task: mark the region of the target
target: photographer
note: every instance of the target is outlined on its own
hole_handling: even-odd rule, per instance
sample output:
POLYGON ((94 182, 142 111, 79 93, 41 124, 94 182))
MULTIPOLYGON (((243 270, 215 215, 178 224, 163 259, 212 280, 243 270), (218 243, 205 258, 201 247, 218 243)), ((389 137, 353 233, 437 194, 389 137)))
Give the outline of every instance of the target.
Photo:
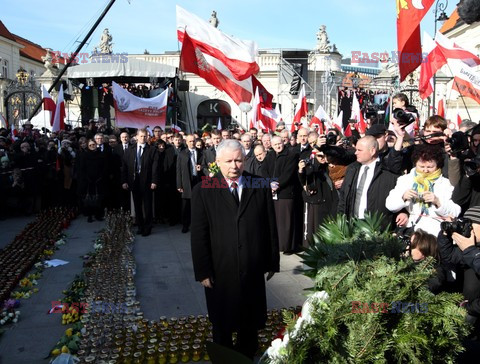
POLYGON ((444 161, 438 147, 427 145, 420 145, 413 150, 412 161, 415 166, 407 175, 400 176, 397 181, 395 188, 391 190, 385 202, 386 208, 392 212, 397 212, 403 209, 407 210, 410 216, 407 227, 412 227, 416 230, 420 228, 433 235, 437 235, 440 230, 440 221, 443 217, 452 216, 458 216, 460 213, 460 207, 451 200, 453 187, 447 179, 441 175, 441 170, 444 161))
POLYGON ((463 294, 466 300, 465 308, 470 315, 474 316, 472 322, 480 315, 480 279, 478 275, 480 272, 480 248, 476 245, 480 240, 480 206, 476 206, 467 210, 463 217, 462 221, 458 220, 443 226, 446 229, 439 233, 437 240, 442 264, 454 264, 458 266, 457 274, 463 272, 463 294))
POLYGON ((338 194, 333 183, 328 174, 328 167, 326 155, 322 151, 315 150, 313 159, 300 160, 298 164, 298 174, 300 182, 302 186, 302 195, 305 207, 304 212, 305 217, 304 222, 304 237, 303 246, 307 247, 313 242, 312 237, 316 229, 324 220, 328 216, 335 216, 338 202, 338 194))

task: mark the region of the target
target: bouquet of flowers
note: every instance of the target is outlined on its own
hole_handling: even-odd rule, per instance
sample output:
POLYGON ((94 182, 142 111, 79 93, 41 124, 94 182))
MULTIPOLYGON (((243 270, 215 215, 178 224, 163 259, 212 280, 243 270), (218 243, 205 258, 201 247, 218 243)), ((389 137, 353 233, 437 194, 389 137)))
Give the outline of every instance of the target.
POLYGON ((216 162, 213 162, 208 164, 208 169, 210 176, 211 178, 220 172, 220 169, 216 162))

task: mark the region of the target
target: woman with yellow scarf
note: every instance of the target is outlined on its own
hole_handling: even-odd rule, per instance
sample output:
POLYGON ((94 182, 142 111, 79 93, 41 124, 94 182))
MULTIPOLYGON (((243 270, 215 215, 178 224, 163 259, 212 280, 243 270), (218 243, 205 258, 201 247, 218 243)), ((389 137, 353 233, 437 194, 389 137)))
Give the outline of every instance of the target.
POLYGON ((447 216, 456 217, 461 213, 461 208, 451 200, 453 187, 447 178, 443 177, 441 171, 444 161, 442 152, 437 146, 429 145, 417 145, 412 155, 412 160, 415 167, 409 173, 398 178, 395 188, 391 190, 386 200, 386 207, 393 212, 397 212, 403 209, 407 210, 409 214, 409 220, 407 226, 412 227, 416 230, 420 228, 429 233, 437 236, 440 230, 440 224, 447 216))

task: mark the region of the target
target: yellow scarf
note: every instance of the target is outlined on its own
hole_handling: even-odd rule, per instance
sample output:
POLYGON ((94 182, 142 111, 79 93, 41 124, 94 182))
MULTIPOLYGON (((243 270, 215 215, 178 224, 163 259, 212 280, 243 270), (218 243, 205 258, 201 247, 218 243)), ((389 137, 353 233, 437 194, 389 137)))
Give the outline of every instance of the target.
MULTIPOLYGON (((414 179, 413 190, 416 191, 419 196, 428 191, 433 192, 433 187, 437 179, 441 176, 442 172, 441 169, 437 169, 437 170, 431 173, 424 173, 415 171, 414 175, 414 179)), ((422 198, 417 199, 417 201, 421 206, 422 213, 428 214, 428 204, 425 203, 422 198)))

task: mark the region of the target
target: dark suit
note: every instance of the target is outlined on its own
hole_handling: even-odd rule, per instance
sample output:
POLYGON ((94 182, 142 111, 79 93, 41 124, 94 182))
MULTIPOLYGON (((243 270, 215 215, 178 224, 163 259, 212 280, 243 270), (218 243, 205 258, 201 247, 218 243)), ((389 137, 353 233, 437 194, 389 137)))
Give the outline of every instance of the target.
MULTIPOLYGON (((122 189, 121 177, 121 173, 123 161, 126 152, 122 143, 116 145, 113 149, 113 158, 112 162, 114 167, 114 182, 116 182, 114 186, 114 194, 115 196, 114 207, 122 207, 124 211, 130 211, 131 207, 130 195, 130 191, 122 189)), ((130 144, 127 145, 127 151, 130 147, 130 144)))
POLYGON ((202 167, 203 169, 203 173, 205 176, 209 176, 209 172, 208 167, 209 164, 216 161, 216 151, 214 146, 212 146, 204 151, 203 154, 203 162, 202 167))
POLYGON ((251 174, 256 174, 254 165, 256 157, 255 157, 254 153, 254 149, 252 146, 251 148, 245 157, 244 168, 245 171, 251 174))
MULTIPOLYGON (((232 332, 237 332, 237 350, 250 357, 254 355, 257 343, 257 330, 263 328, 266 322, 266 297, 264 272, 279 272, 279 262, 278 241, 271 190, 267 188, 251 188, 244 186, 240 199, 240 206, 236 205, 234 198, 227 185, 223 188, 203 188, 201 183, 193 188, 192 201, 192 224, 191 239, 192 255, 195 277, 198 282, 208 278, 213 279, 213 288, 205 288, 209 318, 213 325, 213 338, 215 342, 228 347, 232 347, 232 332)), ((221 177, 215 177, 220 179, 218 186, 221 186, 221 177)), ((252 176, 244 172, 244 177, 252 176)))
MULTIPOLYGON (((366 211, 372 213, 382 213, 385 218, 384 220, 383 227, 393 223, 393 214, 385 207, 385 201, 391 190, 395 187, 398 176, 382 168, 381 162, 376 162, 373 178, 368 188, 367 195, 367 204, 366 211)), ((359 172, 362 165, 358 162, 354 162, 348 166, 340 192, 338 208, 338 213, 344 213, 347 218, 354 217, 354 209, 356 197, 357 183, 359 176, 359 172)))
POLYGON ((167 197, 166 203, 168 207, 167 211, 169 223, 172 226, 177 224, 181 219, 181 194, 177 191, 176 174, 177 159, 179 154, 184 149, 183 145, 179 148, 168 144, 165 150, 165 157, 163 163, 166 193, 167 197))
MULTIPOLYGON (((180 152, 177 159, 176 174, 177 189, 182 189, 183 191, 181 195, 182 199, 182 221, 183 229, 186 230, 190 227, 191 215, 191 205, 192 189, 201 180, 202 171, 198 171, 196 176, 193 175, 193 167, 188 147, 180 152)), ((202 150, 196 148, 196 161, 197 165, 202 165, 203 159, 203 155, 202 150)))
POLYGON ((137 173, 137 144, 135 144, 128 149, 123 159, 122 170, 122 184, 127 183, 133 195, 134 205, 137 224, 138 228, 143 232, 149 232, 152 226, 153 214, 153 192, 151 188, 151 183, 159 184, 158 177, 158 153, 155 147, 146 144, 141 157, 141 168, 140 173, 137 173))

